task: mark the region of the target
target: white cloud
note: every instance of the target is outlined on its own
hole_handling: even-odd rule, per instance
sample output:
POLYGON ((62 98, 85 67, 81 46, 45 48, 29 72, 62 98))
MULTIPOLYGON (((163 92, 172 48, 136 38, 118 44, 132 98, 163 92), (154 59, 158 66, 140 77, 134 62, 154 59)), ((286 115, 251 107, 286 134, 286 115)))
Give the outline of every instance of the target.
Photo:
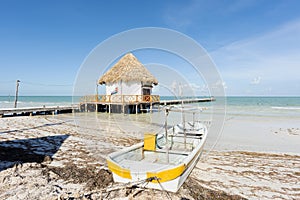
MULTIPOLYGON (((174 94, 181 96, 180 91, 182 91, 182 95, 190 95, 188 96, 195 95, 209 95, 209 89, 207 85, 205 84, 198 84, 191 82, 192 83, 180 84, 176 83, 176 81, 174 81, 171 86, 172 89, 175 85, 175 90, 173 90, 174 94)), ((220 86, 219 84, 218 86, 220 86)), ((216 86, 217 88, 217 85, 216 86)))
POLYGON ((160 85, 157 85, 152 88, 152 93, 154 94, 159 93, 160 89, 160 85))
POLYGON ((201 86, 194 83, 190 83, 183 85, 183 87, 192 89, 193 90, 200 90, 201 86))
POLYGON ((175 94, 177 94, 178 86, 177 82, 175 81, 173 81, 171 85, 172 92, 175 94))
POLYGON ((261 80, 261 79, 260 75, 259 77, 255 77, 250 83, 253 85, 257 85, 260 84, 261 80))
POLYGON ((177 28, 185 28, 192 25, 194 20, 194 15, 201 10, 201 7, 198 1, 192 1, 188 3, 187 2, 180 4, 172 4, 166 9, 164 17, 165 22, 170 26, 177 28))
POLYGON ((221 2, 207 1, 205 2, 197 0, 193 0, 191 1, 183 1, 179 3, 175 3, 169 4, 165 11, 164 18, 166 24, 172 27, 183 29, 194 26, 199 26, 199 21, 203 22, 207 21, 207 15, 210 15, 212 18, 221 16, 230 15, 229 14, 242 11, 257 4, 258 3, 252 0, 247 0, 232 2, 229 4, 226 2, 221 2))
MULTIPOLYGON (((287 88, 289 88, 291 95, 299 95, 299 89, 295 86, 299 85, 300 63, 300 58, 299 54, 300 50, 300 18, 299 20, 288 23, 272 31, 259 36, 245 39, 231 44, 210 53, 221 73, 222 78, 237 90, 242 93, 248 89, 249 85, 249 79, 252 79, 251 84, 255 84, 265 88, 277 88, 283 85, 287 88), (264 83, 261 82, 261 77, 264 77, 264 83)), ((274 92, 274 90, 268 92, 274 92)), ((283 93, 286 91, 280 91, 283 93)), ((258 90, 262 88, 257 88, 258 90)))
POLYGON ((217 88, 224 87, 222 88, 227 89, 227 87, 226 82, 222 81, 224 82, 220 81, 218 81, 211 87, 213 88, 217 88))

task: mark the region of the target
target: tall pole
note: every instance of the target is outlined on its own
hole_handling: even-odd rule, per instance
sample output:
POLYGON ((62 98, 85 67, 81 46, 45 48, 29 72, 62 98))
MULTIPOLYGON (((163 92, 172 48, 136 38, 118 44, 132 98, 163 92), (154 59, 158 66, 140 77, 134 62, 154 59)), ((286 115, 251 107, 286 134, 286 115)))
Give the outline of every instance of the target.
POLYGON ((17 106, 18 94, 18 92, 19 84, 20 80, 17 80, 16 83, 16 90, 15 101, 14 108, 18 107, 17 106))
POLYGON ((169 151, 168 136, 168 131, 167 122, 167 118, 169 113, 169 109, 167 107, 165 110, 165 132, 166 146, 167 163, 169 163, 169 151))
POLYGON ((95 110, 96 115, 98 111, 98 103, 99 99, 98 92, 98 82, 96 79, 96 97, 95 101, 96 99, 95 110))
POLYGON ((99 99, 99 95, 98 97, 99 93, 98 95, 98 89, 99 83, 98 85, 98 80, 96 80, 96 96, 97 94, 96 99, 97 103, 99 99))
POLYGON ((179 89, 179 94, 182 101, 181 104, 182 108, 181 106, 182 121, 184 136, 184 147, 186 150, 186 134, 185 121, 184 106, 183 99, 182 95, 183 97, 183 89, 181 84, 180 82, 179 89))

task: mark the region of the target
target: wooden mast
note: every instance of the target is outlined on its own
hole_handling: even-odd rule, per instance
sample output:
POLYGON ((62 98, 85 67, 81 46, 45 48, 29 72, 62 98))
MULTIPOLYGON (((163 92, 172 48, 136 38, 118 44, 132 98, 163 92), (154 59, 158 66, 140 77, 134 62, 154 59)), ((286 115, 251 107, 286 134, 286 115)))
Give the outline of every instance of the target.
POLYGON ((19 84, 20 80, 17 80, 16 83, 16 92, 15 99, 14 108, 18 107, 17 106, 18 96, 18 92, 19 84))
POLYGON ((186 132, 185 123, 185 119, 184 110, 183 112, 184 107, 183 104, 184 104, 182 96, 182 92, 183 94, 181 83, 179 86, 179 93, 181 100, 181 107, 182 117, 182 121, 184 136, 184 147, 186 151, 186 132))
POLYGON ((165 131, 166 145, 166 149, 167 163, 169 163, 169 151, 168 136, 168 130, 167 123, 167 119, 169 112, 169 108, 166 108, 165 111, 165 131))

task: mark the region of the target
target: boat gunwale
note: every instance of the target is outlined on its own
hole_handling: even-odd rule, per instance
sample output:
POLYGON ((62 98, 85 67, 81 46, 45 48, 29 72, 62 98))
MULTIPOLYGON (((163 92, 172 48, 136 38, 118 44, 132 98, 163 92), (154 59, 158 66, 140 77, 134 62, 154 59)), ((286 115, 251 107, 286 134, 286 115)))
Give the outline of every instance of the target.
MULTIPOLYGON (((169 181, 181 176, 181 175, 185 173, 185 172, 195 160, 196 159, 198 159, 201 154, 201 149, 203 149, 208 134, 208 130, 206 126, 204 126, 204 132, 201 139, 200 143, 196 146, 196 148, 191 151, 183 161, 178 164, 174 165, 168 164, 171 166, 167 168, 162 170, 156 171, 147 171, 143 172, 148 175, 147 176, 147 178, 151 178, 148 176, 156 174, 159 175, 167 173, 171 171, 176 171, 176 174, 173 173, 171 178, 166 178, 162 180, 160 180, 160 182, 164 182, 169 181)), ((107 157, 108 164, 108 168, 114 173, 118 175, 120 175, 120 171, 129 171, 130 174, 141 173, 137 171, 132 171, 130 168, 121 166, 118 162, 113 159, 113 158, 125 153, 129 151, 135 150, 139 148, 143 148, 144 142, 140 142, 140 143, 125 148, 119 151, 111 153, 107 157), (109 162, 113 163, 114 165, 118 166, 117 168, 113 168, 109 162), (118 171, 117 173, 115 172, 118 171)), ((127 176, 125 177, 121 176, 121 177, 126 178, 130 178, 127 176)), ((169 154, 172 154, 172 151, 169 151, 169 154)), ((131 181, 132 180, 132 176, 130 176, 131 181)), ((159 150, 158 153, 160 153, 159 150)), ((151 151, 154 152, 156 151, 151 151)))

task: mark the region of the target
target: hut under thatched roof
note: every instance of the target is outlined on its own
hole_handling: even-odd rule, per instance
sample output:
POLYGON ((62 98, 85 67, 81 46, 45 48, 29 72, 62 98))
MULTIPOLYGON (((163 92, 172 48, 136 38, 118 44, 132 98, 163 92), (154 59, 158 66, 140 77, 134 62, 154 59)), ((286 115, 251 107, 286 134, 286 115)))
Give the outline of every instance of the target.
POLYGON ((127 53, 129 54, 124 55, 118 62, 99 79, 99 84, 111 84, 116 83, 120 81, 125 82, 140 82, 145 84, 152 85, 152 84, 157 85, 158 83, 157 79, 149 72, 146 68, 132 53, 127 53))
POLYGON ((105 84, 106 88, 106 95, 151 95, 153 85, 157 85, 158 83, 157 79, 149 72, 146 68, 131 52, 125 55, 110 69, 98 80, 99 84, 105 84))
POLYGON ((106 95, 125 95, 130 96, 130 95, 134 96, 139 95, 151 95, 153 86, 158 84, 157 80, 146 68, 131 52, 125 55, 110 69, 99 79, 99 84, 105 84, 106 88, 106 95))

